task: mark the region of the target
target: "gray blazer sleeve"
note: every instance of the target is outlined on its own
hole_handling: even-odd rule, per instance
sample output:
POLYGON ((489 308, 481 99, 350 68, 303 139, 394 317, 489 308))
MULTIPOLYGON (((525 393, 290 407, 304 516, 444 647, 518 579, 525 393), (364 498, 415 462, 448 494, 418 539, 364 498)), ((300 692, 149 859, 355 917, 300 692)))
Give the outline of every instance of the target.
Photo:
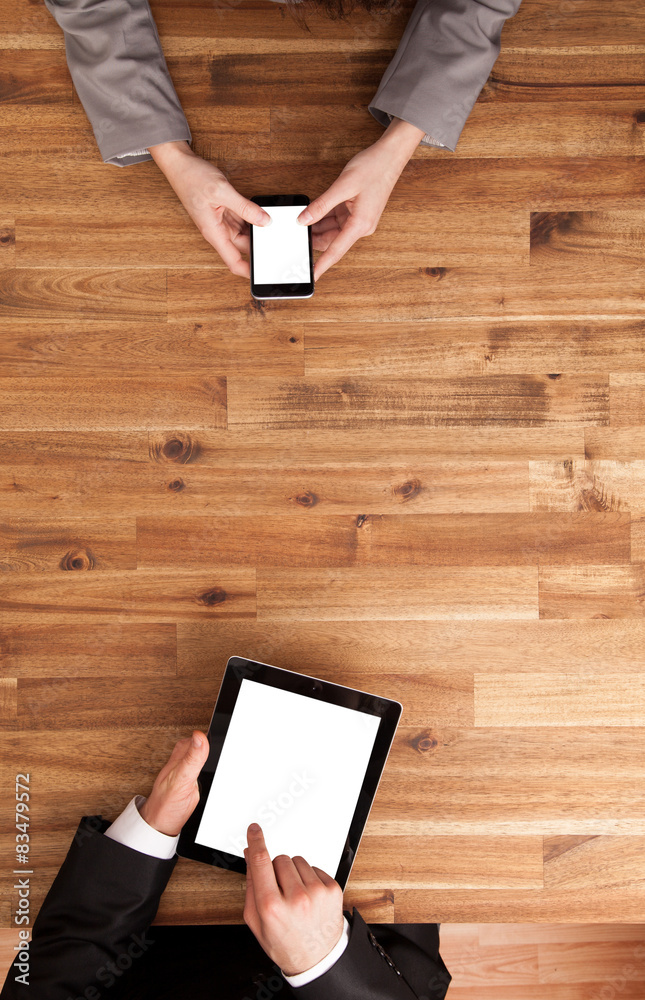
POLYGON ((417 0, 399 45, 381 80, 376 94, 367 109, 382 124, 387 126, 392 117, 402 118, 425 131, 421 144, 443 146, 453 152, 466 120, 499 55, 501 32, 506 19, 514 15, 522 0, 417 0))
POLYGON ((151 159, 147 146, 174 140, 192 141, 190 130, 169 74, 148 0, 44 0, 46 6, 64 32, 67 62, 74 85, 90 122, 103 160, 119 166, 151 159), (122 157, 135 149, 140 152, 122 157))

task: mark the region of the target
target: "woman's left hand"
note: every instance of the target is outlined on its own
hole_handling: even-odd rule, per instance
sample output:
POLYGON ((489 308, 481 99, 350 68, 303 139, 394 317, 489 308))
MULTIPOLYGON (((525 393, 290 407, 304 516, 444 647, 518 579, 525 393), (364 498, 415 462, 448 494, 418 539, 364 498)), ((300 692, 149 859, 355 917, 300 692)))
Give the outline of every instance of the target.
POLYGON ((318 280, 326 270, 339 261, 359 238, 374 233, 390 195, 401 173, 424 133, 408 123, 395 119, 380 139, 354 156, 345 167, 335 182, 300 214, 298 221, 312 226, 312 244, 314 249, 324 250, 314 266, 314 281, 318 280))

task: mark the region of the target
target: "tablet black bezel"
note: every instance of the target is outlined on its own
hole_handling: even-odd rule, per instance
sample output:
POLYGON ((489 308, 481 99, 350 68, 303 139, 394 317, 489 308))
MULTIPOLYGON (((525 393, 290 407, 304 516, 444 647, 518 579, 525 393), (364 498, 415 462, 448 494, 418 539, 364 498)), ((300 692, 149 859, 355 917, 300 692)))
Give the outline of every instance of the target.
POLYGON ((244 858, 195 843, 195 838, 203 813, 242 681, 245 677, 284 690, 317 698, 330 703, 381 717, 379 726, 341 859, 334 877, 344 890, 347 882, 384 768, 402 711, 402 705, 395 701, 318 678, 234 655, 228 660, 207 734, 210 746, 209 755, 198 777, 200 799, 193 813, 182 829, 177 847, 177 855, 246 875, 246 863, 244 858))

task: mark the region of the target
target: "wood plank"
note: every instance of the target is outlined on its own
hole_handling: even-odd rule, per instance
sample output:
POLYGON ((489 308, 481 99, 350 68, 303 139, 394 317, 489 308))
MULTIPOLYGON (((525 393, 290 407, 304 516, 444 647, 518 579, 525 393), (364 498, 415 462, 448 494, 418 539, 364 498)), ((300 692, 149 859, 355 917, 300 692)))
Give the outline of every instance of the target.
MULTIPOLYGON (((84 677, 20 677, 17 682, 18 700, 17 728, 28 730, 45 730, 51 733, 57 730, 109 729, 114 720, 114 678, 102 673, 84 677)), ((187 692, 183 681, 167 675, 159 680, 149 674, 145 677, 133 676, 132 671, 128 677, 121 676, 118 717, 119 729, 127 730, 156 726, 180 727, 188 732, 196 727, 194 721, 204 713, 204 706, 215 706, 220 681, 213 678, 202 678, 187 692)))
POLYGON ((563 942, 537 947, 540 954, 540 982, 545 983, 596 983, 617 984, 609 989, 616 989, 617 985, 623 983, 633 988, 645 980, 645 969, 642 962, 635 962, 637 952, 633 941, 613 941, 611 942, 578 942, 574 944, 563 942))
POLYGON ((142 518, 137 520, 137 552, 140 566, 246 565, 310 567, 321 566, 480 565, 530 565, 540 563, 624 562, 630 558, 630 515, 611 514, 605 515, 447 515, 409 514, 404 517, 389 515, 327 516, 305 523, 302 519, 265 516, 260 522, 250 517, 142 518))
POLYGON ((585 440, 585 458, 592 460, 614 460, 616 467, 620 463, 642 460, 645 455, 645 425, 640 427, 616 428, 586 428, 584 432, 585 440))
POLYGON ((327 429, 366 425, 373 427, 388 426, 422 427, 472 425, 537 426, 549 424, 589 425, 609 423, 607 376, 560 375, 556 378, 538 374, 520 376, 492 375, 485 377, 406 378, 354 377, 350 379, 305 376, 297 381, 267 377, 257 381, 232 377, 227 382, 228 426, 286 429, 298 426, 327 429))
MULTIPOLYGON (((415 922, 419 914, 423 914, 426 921, 465 922, 512 922, 518 918, 525 920, 529 915, 532 922, 556 922, 562 919, 602 923, 611 922, 642 922, 645 915, 642 888, 608 887, 601 894, 594 888, 581 889, 574 893, 565 888, 546 888, 542 890, 499 889, 493 893, 487 889, 395 890, 395 922, 415 922)), ((545 986, 541 984, 538 998, 542 1000, 545 986)), ((495 987, 494 998, 499 997, 499 991, 495 987)), ((513 991, 512 1000, 516 1000, 518 994, 513 991)), ((485 995, 478 989, 477 998, 485 995)))
POLYGON ((165 320, 167 313, 165 272, 158 269, 121 269, 98 271, 94 269, 62 270, 51 269, 7 268, 0 272, 0 318, 35 319, 130 319, 165 320))
MULTIPOLYGON (((129 267, 192 266, 227 271, 227 266, 213 247, 204 238, 186 213, 169 202, 168 214, 137 212, 137 225, 133 226, 131 217, 114 215, 97 230, 94 220, 88 220, 85 213, 63 216, 40 213, 18 215, 16 223, 17 241, 16 261, 19 267, 70 267, 109 266, 114 260, 127 259, 129 267)), ((418 211, 398 211, 395 207, 386 213, 372 239, 359 241, 354 256, 354 267, 387 266, 395 251, 399 265, 412 267, 429 258, 446 265, 478 265, 484 254, 490 261, 522 265, 529 263, 529 236, 525 213, 514 210, 480 208, 452 209, 448 220, 445 212, 430 208, 425 214, 424 229, 411 242, 409 236, 418 218, 418 211), (438 259, 436 234, 439 230, 444 233, 438 259)))
POLYGON ((131 375, 135 368, 138 375, 158 376, 164 374, 183 376, 194 374, 291 374, 304 374, 304 329, 293 325, 288 328, 270 321, 261 325, 239 322, 229 324, 101 321, 93 320, 0 320, 0 376, 24 376, 63 373, 76 375, 80 372, 107 375, 131 375))
POLYGON ((610 375, 610 421, 612 426, 617 428, 645 424, 645 372, 634 372, 630 373, 619 373, 610 375))
POLYGON ((73 572, 114 569, 136 569, 137 562, 135 521, 131 518, 114 520, 94 519, 52 521, 20 518, 0 524, 0 572, 24 572, 60 570, 73 572))
POLYGON ((355 470, 348 484, 347 472, 327 471, 319 466, 271 471, 271 465, 259 472, 247 468, 223 470, 190 466, 170 467, 112 465, 95 467, 89 460, 80 459, 75 465, 65 463, 42 470, 36 464, 0 467, 0 483, 6 515, 43 514, 57 516, 108 515, 118 517, 125 501, 129 512, 138 516, 209 513, 215 504, 223 516, 299 514, 315 517, 341 513, 359 517, 366 508, 377 513, 422 512, 476 512, 523 511, 528 507, 526 463, 434 463, 401 470, 390 467, 355 470), (489 489, 482 485, 482 477, 493 472, 489 489))
MULTIPOLYGON (((636 513, 645 511, 645 459, 628 461, 599 458, 585 461, 544 462, 540 461, 530 462, 530 505, 532 511, 629 511, 636 513)), ((638 438, 631 442, 632 451, 638 452, 638 438)))
MULTIPOLYGON (((645 131, 637 117, 640 110, 639 101, 629 100, 605 100, 558 103, 547 101, 496 103, 476 103, 466 122, 455 151, 448 154, 451 158, 475 157, 479 159, 501 156, 618 156, 641 155, 645 150, 645 131)), ((273 156, 295 160, 350 158, 378 138, 383 129, 371 115, 366 117, 362 108, 343 108, 341 112, 335 105, 295 106, 282 105, 271 107, 271 148, 273 156)), ((428 147, 419 155, 438 158, 447 156, 444 150, 428 147)))
POLYGON ((541 618, 618 617, 643 617, 645 613, 644 606, 645 582, 645 564, 637 563, 631 565, 583 566, 568 567, 562 566, 544 566, 539 569, 539 602, 541 618))
POLYGON ((141 518, 137 520, 137 543, 138 565, 144 567, 212 566, 229 565, 314 567, 321 566, 349 566, 355 563, 362 533, 351 515, 304 519, 297 516, 286 518, 282 515, 268 515, 259 520, 255 517, 197 517, 141 518))
POLYGON ((554 373, 631 372, 645 365, 645 320, 551 320, 535 322, 479 321, 441 319, 433 322, 384 323, 305 323, 305 371, 308 376, 323 375, 391 376, 408 378, 522 374, 535 371, 554 373))
POLYGON ((395 890, 412 886, 419 888, 479 888, 486 886, 493 888, 510 887, 542 889, 543 880, 542 837, 454 837, 449 840, 444 837, 386 837, 370 835, 368 824, 351 875, 351 882, 365 887, 377 888, 386 883, 395 890), (406 864, 393 873, 392 859, 406 856, 406 864))
POLYGON ((640 517, 632 520, 631 525, 631 561, 638 563, 645 563, 645 517, 640 517))
MULTIPOLYGON (((573 923, 552 925, 540 924, 514 923, 516 924, 485 924, 477 925, 480 946, 485 947, 491 944, 508 944, 528 942, 540 945, 585 943, 590 942, 619 942, 623 944, 628 941, 639 942, 645 938, 645 924, 597 924, 573 923)), ((550 954, 550 948, 544 951, 550 954)))
POLYGON ((170 424, 179 427, 226 426, 226 380, 221 377, 167 380, 161 377, 90 377, 76 379, 71 393, 68 377, 55 375, 38 378, 0 378, 0 422, 5 428, 54 430, 59 429, 141 429, 170 424))
POLYGON ((578 263, 586 267, 593 263, 601 267, 609 260, 628 265, 638 265, 643 263, 645 240, 645 223, 640 212, 628 211, 600 211, 580 212, 571 211, 567 212, 531 212, 530 263, 560 263, 565 266, 578 263))
POLYGON ((258 620, 387 620, 411 618, 440 620, 461 618, 482 619, 531 619, 537 617, 536 571, 534 567, 450 567, 446 568, 407 567, 388 570, 378 568, 344 568, 329 570, 311 570, 257 569, 258 620))
POLYGON ((128 622, 118 622, 98 625, 82 624, 57 624, 49 622, 43 625, 17 625, 0 627, 0 674, 15 677, 73 677, 118 676, 131 675, 133 662, 137 664, 137 675, 172 677, 176 672, 176 625, 172 623, 136 624, 128 622))
POLYGON ((14 266, 15 260, 15 224, 13 219, 9 219, 5 217, 0 218, 0 265, 4 268, 10 268, 14 266))
POLYGON ((107 570, 101 574, 75 573, 65 574, 47 572, 19 576, 8 583, 0 577, 0 607, 6 624, 42 624, 54 614, 58 623, 76 623, 83 621, 95 624, 115 621, 119 615, 132 622, 143 621, 174 622, 184 617, 255 617, 255 571, 245 568, 222 568, 216 572, 192 571, 147 572, 143 569, 132 571, 107 570))
POLYGON ((361 526, 361 534, 368 534, 369 545, 359 545, 356 554, 358 564, 381 565, 508 565, 609 563, 629 561, 630 555, 630 515, 612 514, 582 514, 565 516, 512 514, 494 515, 413 515, 402 518, 389 515, 369 516, 361 526))
POLYGON ((564 664, 559 674, 535 672, 528 674, 493 673, 475 674, 475 725, 490 726, 559 726, 565 718, 569 726, 645 726, 645 673, 625 676, 608 672, 595 676, 592 686, 584 673, 571 674, 564 664))
POLYGON ((225 664, 233 649, 248 657, 289 669, 316 675, 330 665, 368 676, 391 670, 395 662, 397 673, 424 673, 438 664, 452 675, 493 672, 532 673, 538 664, 541 672, 559 673, 565 663, 568 671, 590 676, 607 672, 625 675, 642 672, 645 641, 645 621, 641 619, 586 619, 563 621, 545 619, 537 621, 380 621, 376 629, 373 622, 318 621, 314 622, 220 621, 180 622, 177 626, 177 669, 180 676, 211 676, 214 663, 225 664), (593 649, 596 655, 590 658, 588 650, 593 649))
POLYGON ((0 728, 15 729, 17 724, 17 710, 18 706, 17 697, 17 679, 14 677, 0 677, 0 728))
MULTIPOLYGON (((3 106, 3 119, 0 128, 0 154, 12 148, 43 157, 52 152, 72 160, 78 157, 90 157, 102 163, 95 135, 80 101, 70 106, 63 104, 48 105, 40 104, 8 104, 3 106)), ((195 140, 213 156, 244 156, 250 159, 270 156, 269 122, 269 109, 265 107, 244 108, 230 107, 199 107, 191 110, 191 132, 195 140)), ((150 160, 148 167, 155 171, 156 165, 150 160)), ((377 128, 381 127, 371 118, 377 128)))
POLYGON ((642 861, 645 838, 641 836, 606 837, 598 836, 585 838, 544 838, 544 887, 565 888, 575 890, 595 887, 601 894, 606 888, 635 887, 642 883, 644 879, 642 861))
MULTIPOLYGON (((57 729, 108 728, 114 717, 114 706, 108 694, 114 687, 114 678, 106 676, 59 678, 22 677, 18 679, 18 713, 16 723, 19 729, 57 729)), ((184 678, 141 678, 130 676, 120 681, 119 725, 125 728, 144 726, 179 726, 189 731, 205 706, 213 707, 216 701, 224 663, 209 677, 199 678, 187 697, 184 678)), ((469 725, 472 721, 472 680, 463 676, 453 683, 448 676, 439 673, 433 676, 419 677, 384 674, 370 684, 371 693, 392 698, 395 691, 404 704, 404 716, 408 724, 416 724, 431 711, 438 711, 451 725, 469 725)), ((333 671, 334 682, 354 688, 363 680, 352 674, 333 671)))
MULTIPOLYGON (((618 46, 599 44, 576 47, 572 45, 539 49, 505 44, 484 88, 502 89, 505 100, 521 100, 524 92, 540 85, 541 100, 551 99, 554 91, 562 93, 565 84, 575 88, 576 98, 583 86, 590 89, 592 100, 597 91, 604 91, 610 86, 615 89, 617 98, 621 100, 626 89, 642 83, 643 46, 637 43, 618 46), (531 82, 528 87, 525 82, 528 78, 531 82)), ((606 23, 602 35, 608 27, 606 23)))
MULTIPOLYGON (((642 157, 501 157, 493 159, 454 159, 447 171, 445 161, 425 155, 421 146, 405 167, 389 199, 387 211, 418 212, 421 204, 424 211, 481 209, 490 204, 524 212, 641 209, 645 207, 645 187, 642 182, 642 157)), ((61 183, 70 166, 63 153, 49 152, 47 158, 49 175, 56 186, 56 206, 60 213, 78 214, 79 199, 105 202, 114 217, 172 216, 180 227, 186 220, 182 207, 160 170, 153 163, 138 163, 135 171, 110 169, 98 158, 87 156, 74 162, 74 185, 61 183)), ((303 186, 302 163, 280 160, 239 158, 228 158, 223 166, 233 186, 248 197, 303 186)), ((3 202, 15 215, 34 212, 33 190, 42 184, 42 154, 13 149, 4 152, 5 174, 11 177, 11 185, 4 184, 3 202)), ((314 196, 329 188, 346 164, 346 160, 308 162, 306 192, 314 196)), ((442 233, 442 240, 450 237, 450 231, 442 233)), ((51 213, 51 204, 41 208, 51 213)))
MULTIPOLYGON (((264 302, 252 306, 254 318, 261 319, 279 312, 284 323, 297 323, 312 317, 314 307, 316 322, 337 322, 339 315, 346 322, 384 322, 464 317, 494 320, 556 319, 597 317, 640 318, 645 314, 645 302, 643 298, 644 270, 608 264, 600 273, 594 271, 593 276, 571 269, 554 268, 544 265, 514 270, 498 269, 494 276, 482 269, 429 267, 374 269, 371 283, 366 286, 362 269, 353 267, 351 248, 347 255, 320 278, 313 299, 264 302), (374 298, 372 287, 379 287, 378 299, 374 298)), ((188 272, 168 268, 168 315, 171 319, 203 321, 212 320, 230 322, 239 308, 248 309, 248 300, 241 279, 200 269, 188 272)))

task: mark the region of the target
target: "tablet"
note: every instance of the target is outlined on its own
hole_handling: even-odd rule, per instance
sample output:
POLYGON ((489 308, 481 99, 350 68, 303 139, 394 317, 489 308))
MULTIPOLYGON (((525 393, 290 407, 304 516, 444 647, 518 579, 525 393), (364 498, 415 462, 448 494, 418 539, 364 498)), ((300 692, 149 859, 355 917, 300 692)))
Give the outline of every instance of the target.
POLYGON ((299 856, 334 877, 344 890, 403 709, 400 703, 380 696, 234 655, 228 661, 208 731, 210 754, 198 778, 200 801, 181 832, 177 848, 178 855, 237 872, 247 873, 243 850, 248 846, 246 834, 250 822, 260 823, 271 860, 280 854, 299 856))

